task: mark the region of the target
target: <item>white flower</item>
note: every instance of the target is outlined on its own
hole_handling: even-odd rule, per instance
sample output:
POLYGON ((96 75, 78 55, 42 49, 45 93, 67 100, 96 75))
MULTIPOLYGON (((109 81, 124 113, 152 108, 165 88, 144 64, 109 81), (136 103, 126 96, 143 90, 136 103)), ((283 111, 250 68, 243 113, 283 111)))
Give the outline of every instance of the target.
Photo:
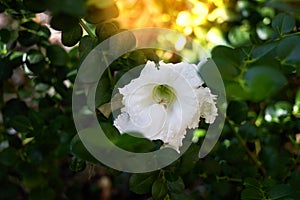
POLYGON ((167 64, 160 62, 158 68, 154 62, 148 61, 146 64, 139 77, 133 80, 127 85, 118 90, 123 96, 122 102, 124 106, 121 110, 123 112, 115 119, 114 124, 121 133, 132 132, 139 132, 146 138, 153 140, 162 140, 165 145, 174 149, 179 153, 179 147, 182 146, 182 141, 185 136, 187 128, 192 129, 197 128, 201 117, 205 118, 205 123, 213 123, 217 115, 217 109, 215 104, 216 95, 212 95, 209 88, 202 87, 203 82, 196 70, 196 65, 182 62, 177 64, 167 64))

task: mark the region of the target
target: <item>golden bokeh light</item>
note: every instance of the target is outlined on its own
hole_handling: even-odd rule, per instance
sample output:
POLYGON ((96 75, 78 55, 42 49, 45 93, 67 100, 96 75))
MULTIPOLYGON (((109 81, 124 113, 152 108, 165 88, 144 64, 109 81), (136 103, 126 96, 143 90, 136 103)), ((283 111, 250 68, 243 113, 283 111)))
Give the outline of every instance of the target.
POLYGON ((116 2, 121 14, 117 19, 120 24, 121 28, 130 29, 149 27, 169 28, 180 32, 187 36, 191 36, 199 41, 203 45, 208 48, 210 48, 219 43, 225 44, 221 31, 218 26, 212 28, 216 23, 220 24, 232 19, 226 6, 229 0, 167 0, 163 1, 153 0, 119 0, 116 2))

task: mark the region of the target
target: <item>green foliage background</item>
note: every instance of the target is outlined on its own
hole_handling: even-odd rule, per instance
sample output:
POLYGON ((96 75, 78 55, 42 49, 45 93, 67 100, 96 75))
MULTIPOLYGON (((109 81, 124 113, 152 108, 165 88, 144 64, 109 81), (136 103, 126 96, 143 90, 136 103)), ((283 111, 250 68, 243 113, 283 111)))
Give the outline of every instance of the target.
MULTIPOLYGON (((143 174, 129 174, 116 171, 98 163, 86 150, 78 138, 72 119, 71 104, 72 88, 78 67, 88 53, 100 42, 122 30, 113 18, 118 16, 118 7, 114 4, 100 9, 81 0, 0 0, 0 12, 5 15, 8 22, 0 31, 0 106, 2 119, 0 129, 0 199, 109 199, 105 192, 109 193, 110 199, 241 199, 245 200, 264 199, 277 200, 300 199, 300 47, 300 2, 290 0, 228 1, 228 7, 238 16, 237 20, 218 25, 223 31, 229 46, 217 46, 211 50, 211 54, 220 71, 224 81, 229 102, 226 123, 220 139, 211 153, 203 159, 199 160, 198 155, 202 140, 201 133, 197 143, 193 144, 181 158, 162 170, 143 174), (52 13, 51 27, 62 32, 62 44, 67 47, 73 47, 68 51, 60 45, 50 43, 49 38, 51 33, 48 27, 33 20, 35 13, 45 12, 52 13), (262 39, 257 31, 262 25, 267 37, 262 39), (249 26, 246 32, 240 28, 245 21, 249 26), (263 20, 267 17, 271 18, 271 23, 263 25, 263 20), (109 184, 104 187, 100 180, 108 180, 109 184)), ((126 71, 149 60, 159 60, 155 50, 147 49, 127 54, 115 61, 106 72, 106 76, 100 80, 99 92, 96 104, 100 106, 109 101, 114 84, 126 71)), ((99 111, 99 121, 103 126, 108 136, 114 143, 127 150, 145 152, 158 149, 161 143, 134 138, 128 135, 120 135, 112 125, 112 117, 107 118, 99 111)), ((171 61, 179 61, 178 57, 172 57, 171 61)), ((80 94, 83 99, 87 98, 85 94, 80 94)))

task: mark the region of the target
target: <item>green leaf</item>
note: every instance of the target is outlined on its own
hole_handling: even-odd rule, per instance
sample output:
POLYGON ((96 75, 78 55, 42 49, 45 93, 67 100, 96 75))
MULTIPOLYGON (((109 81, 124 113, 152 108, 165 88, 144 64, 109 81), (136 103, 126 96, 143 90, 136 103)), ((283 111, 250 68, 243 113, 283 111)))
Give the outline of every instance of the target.
POLYGON ((113 35, 117 33, 119 29, 117 24, 113 22, 107 22, 105 23, 101 23, 96 26, 96 34, 100 41, 103 41, 113 35))
POLYGON ((81 59, 85 58, 92 49, 96 46, 96 42, 93 39, 93 38, 87 35, 85 36, 80 39, 79 48, 79 55, 81 59))
POLYGON ((227 110, 227 116, 233 121, 238 124, 239 124, 247 119, 248 111, 248 106, 246 102, 244 101, 230 101, 227 110))
POLYGON ((279 71, 270 67, 258 66, 248 69, 245 75, 246 84, 248 88, 250 93, 249 98, 253 101, 257 102, 267 98, 279 91, 286 83, 287 81, 284 75, 279 71))
POLYGON ((284 12, 291 13, 298 15, 300 14, 300 11, 298 7, 293 5, 292 2, 297 3, 297 0, 275 0, 273 1, 266 1, 265 4, 266 6, 277 9, 284 12), (292 4, 288 4, 289 1, 292 4))
POLYGON ((50 25, 53 29, 61 31, 66 30, 66 31, 70 30, 74 27, 78 25, 79 21, 78 18, 65 14, 61 13, 60 13, 53 15, 52 19, 51 17, 50 25))
POLYGON ((215 63, 217 66, 222 76, 225 80, 230 80, 240 74, 239 66, 240 67, 241 67, 243 58, 238 50, 229 48, 230 47, 222 46, 216 46, 212 51, 212 58, 215 63))
POLYGON ((18 42, 23 46, 28 47, 33 45, 39 42, 39 38, 38 35, 35 34, 31 32, 25 31, 27 30, 21 30, 23 31, 19 31, 18 42))
POLYGON ((257 127, 253 124, 249 122, 248 122, 244 124, 243 124, 239 127, 239 131, 243 138, 247 139, 248 140, 252 140, 256 138, 257 136, 257 127))
POLYGON ((22 27, 32 30, 37 31, 41 28, 41 25, 38 23, 31 20, 29 21, 27 21, 21 24, 22 27))
POLYGON ((246 178, 244 182, 245 187, 246 187, 241 193, 241 199, 244 200, 258 200, 265 199, 264 191, 261 189, 261 185, 256 179, 252 178, 246 178))
POLYGON ((70 149, 71 153, 75 155, 76 157, 81 159, 84 160, 95 163, 99 163, 99 161, 93 157, 90 153, 85 147, 80 139, 78 135, 75 135, 71 141, 70 145, 70 149))
POLYGON ((85 18, 87 22, 94 24, 97 24, 112 18, 118 17, 119 13, 118 7, 114 4, 114 5, 107 7, 103 9, 100 9, 96 7, 92 6, 89 7, 87 11, 87 14, 85 18))
POLYGON ((179 194, 184 192, 185 186, 183 181, 181 177, 177 177, 179 178, 175 181, 168 181, 167 184, 168 190, 172 193, 179 194))
POLYGON ((27 53, 26 60, 26 66, 34 73, 39 73, 43 71, 45 69, 46 63, 44 55, 39 51, 32 49, 27 53))
POLYGON ((20 132, 28 132, 33 129, 33 128, 29 119, 26 117, 22 115, 16 115, 18 116, 14 116, 11 120, 10 123, 11 127, 20 132))
POLYGON ((42 61, 43 59, 44 61, 44 57, 43 55, 40 51, 34 50, 30 50, 27 54, 27 58, 28 64, 36 64, 42 61))
POLYGON ((167 187, 166 182, 161 178, 159 178, 155 180, 152 186, 152 195, 153 199, 158 200, 164 199, 164 198, 167 194, 167 187))
POLYGON ((255 47, 252 52, 252 58, 254 59, 258 59, 262 57, 270 52, 275 49, 278 45, 278 43, 276 42, 271 42, 273 43, 268 43, 258 46, 255 47))
MULTIPOLYGON (((102 76, 98 83, 97 87, 94 102, 95 100, 95 106, 98 107, 104 104, 105 103, 109 102, 111 99, 111 93, 112 93, 110 80, 109 80, 108 76, 102 76)), ((89 99, 91 95, 89 95, 88 97, 89 99)))
POLYGON ((191 144, 191 145, 188 149, 183 155, 181 159, 180 172, 182 174, 184 174, 190 172, 190 170, 192 170, 197 162, 199 161, 199 155, 198 157, 199 151, 199 146, 195 144, 191 144))
POLYGON ((132 175, 129 180, 129 187, 132 192, 139 194, 145 194, 150 192, 152 187, 153 182, 156 180, 157 176, 157 172, 150 172, 152 173, 134 174, 132 175))
POLYGON ((283 200, 289 197, 291 198, 293 196, 293 192, 292 188, 288 185, 282 184, 278 185, 277 185, 271 188, 271 190, 269 192, 269 197, 273 200, 283 200))
POLYGON ((66 65, 66 64, 68 60, 68 55, 65 50, 61 47, 57 45, 52 45, 48 47, 47 48, 47 56, 49 59, 52 65, 57 66, 62 66, 66 65))
POLYGON ((64 30, 62 32, 62 43, 66 46, 71 47, 78 43, 82 37, 83 31, 80 25, 79 24, 75 24, 77 25, 71 28, 72 29, 64 30))
POLYGON ((156 145, 151 141, 145 138, 140 138, 143 137, 143 136, 137 133, 131 133, 131 135, 127 134, 123 134, 120 136, 118 138, 115 143, 118 146, 128 151, 142 153, 149 152, 155 149, 156 145), (138 136, 136 137, 132 136, 132 134, 134 134, 138 136))
POLYGON ((248 94, 246 90, 239 84, 241 83, 229 81, 225 81, 225 85, 226 95, 228 98, 228 99, 237 100, 244 100, 248 99, 248 94))
POLYGON ((300 62, 300 58, 299 54, 300 50, 300 36, 298 35, 294 35, 296 36, 290 36, 285 38, 280 41, 277 47, 277 56, 286 63, 289 64, 299 64, 300 62))
POLYGON ((241 200, 260 200, 265 199, 263 194, 262 191, 258 190, 260 189, 252 188, 248 188, 244 189, 241 193, 241 200))
POLYGON ((275 31, 281 35, 292 31, 295 26, 295 19, 290 15, 286 13, 281 13, 276 16, 275 17, 272 21, 272 26, 275 31))

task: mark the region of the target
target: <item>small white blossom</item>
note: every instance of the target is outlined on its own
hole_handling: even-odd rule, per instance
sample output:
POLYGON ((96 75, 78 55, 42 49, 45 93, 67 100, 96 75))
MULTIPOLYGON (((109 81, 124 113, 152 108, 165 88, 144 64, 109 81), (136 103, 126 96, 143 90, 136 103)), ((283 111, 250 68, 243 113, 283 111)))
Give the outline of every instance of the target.
POLYGON ((177 64, 167 64, 160 62, 158 68, 154 62, 148 61, 146 64, 139 77, 133 80, 127 85, 118 90, 123 96, 122 102, 124 106, 121 110, 123 112, 115 119, 114 124, 121 133, 132 132, 139 132, 146 138, 153 140, 162 140, 166 146, 173 148, 178 152, 182 145, 182 141, 185 136, 187 128, 192 129, 197 128, 201 117, 204 118, 206 123, 213 123, 217 115, 217 109, 215 104, 216 95, 212 95, 210 89, 206 87, 202 87, 203 82, 196 70, 196 65, 182 62, 177 64))

